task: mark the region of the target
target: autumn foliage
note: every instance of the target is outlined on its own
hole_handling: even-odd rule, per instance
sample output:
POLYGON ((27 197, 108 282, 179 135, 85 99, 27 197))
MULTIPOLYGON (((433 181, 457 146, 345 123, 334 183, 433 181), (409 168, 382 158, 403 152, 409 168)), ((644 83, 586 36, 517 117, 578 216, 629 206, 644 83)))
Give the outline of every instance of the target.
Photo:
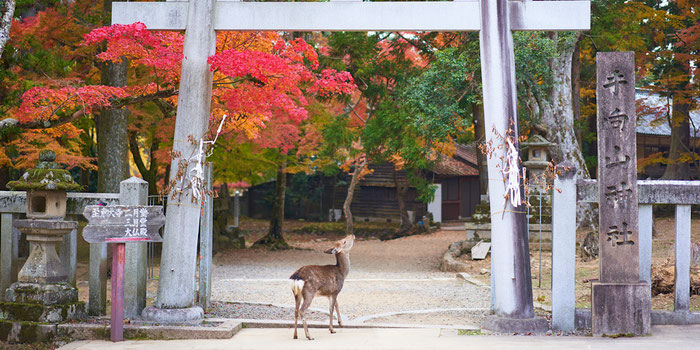
MULTIPOLYGON (((71 44, 61 55, 80 63, 80 72, 57 77, 38 78, 29 86, 15 88, 25 90, 16 106, 9 109, 8 115, 18 121, 23 136, 10 139, 3 138, 0 151, 0 162, 5 166, 23 168, 32 167, 37 149, 48 147, 60 150, 58 161, 71 167, 94 168, 93 159, 75 144, 87 130, 75 126, 98 112, 112 108, 128 107, 131 111, 130 132, 140 146, 151 149, 154 161, 164 164, 169 162, 175 110, 177 102, 184 37, 183 33, 149 31, 144 24, 116 25, 91 29, 69 23, 79 10, 85 13, 96 11, 85 1, 78 1, 65 12, 50 9, 16 24, 13 28, 12 41, 14 47, 31 49, 31 43, 41 38, 48 49, 60 45, 58 40, 49 39, 72 29, 71 44), (127 87, 113 87, 102 85, 94 78, 102 61, 121 62, 125 59, 130 67, 127 87), (12 157, 6 156, 12 147, 12 157)), ((286 152, 306 132, 298 129, 300 123, 309 117, 308 105, 354 91, 355 85, 349 73, 320 68, 316 49, 301 39, 285 40, 280 34, 269 32, 219 32, 217 36, 217 51, 208 61, 214 74, 210 124, 214 129, 227 116, 222 133, 224 139, 255 142, 261 147, 279 147, 286 152)))

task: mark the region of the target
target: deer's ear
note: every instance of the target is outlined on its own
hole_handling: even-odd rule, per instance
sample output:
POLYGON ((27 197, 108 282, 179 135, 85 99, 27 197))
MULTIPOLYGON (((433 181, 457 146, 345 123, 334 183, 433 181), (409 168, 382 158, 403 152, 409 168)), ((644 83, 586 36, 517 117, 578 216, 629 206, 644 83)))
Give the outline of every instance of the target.
POLYGON ((326 250, 325 249, 324 253, 329 254, 335 254, 336 252, 336 248, 331 248, 326 250))

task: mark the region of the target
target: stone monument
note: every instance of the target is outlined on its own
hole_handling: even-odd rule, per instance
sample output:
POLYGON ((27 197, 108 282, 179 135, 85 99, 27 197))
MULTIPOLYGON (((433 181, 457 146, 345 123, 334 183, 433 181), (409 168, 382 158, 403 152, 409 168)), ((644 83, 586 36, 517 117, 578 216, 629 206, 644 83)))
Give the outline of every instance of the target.
POLYGON ((650 299, 648 283, 640 280, 639 269, 637 172, 634 58, 634 52, 598 52, 597 57, 597 76, 598 150, 599 154, 598 177, 600 205, 599 226, 599 280, 592 283, 592 330, 594 335, 610 335, 627 334, 642 335, 650 333, 650 299))
POLYGON ((62 322, 72 318, 78 318, 84 315, 84 303, 78 301, 78 290, 68 283, 68 275, 56 252, 55 244, 63 241, 63 236, 77 228, 77 222, 65 221, 67 196, 65 191, 81 189, 80 185, 76 184, 67 170, 59 169, 54 161, 56 157, 54 151, 44 150, 39 153, 40 162, 36 168, 28 170, 18 181, 9 182, 7 186, 13 190, 27 190, 26 220, 14 220, 15 227, 20 230, 30 244, 30 255, 18 275, 18 281, 12 284, 5 292, 5 301, 0 302, 0 326, 5 331, 0 332, 0 339, 15 342, 31 342, 50 338, 52 329, 49 324, 62 322))

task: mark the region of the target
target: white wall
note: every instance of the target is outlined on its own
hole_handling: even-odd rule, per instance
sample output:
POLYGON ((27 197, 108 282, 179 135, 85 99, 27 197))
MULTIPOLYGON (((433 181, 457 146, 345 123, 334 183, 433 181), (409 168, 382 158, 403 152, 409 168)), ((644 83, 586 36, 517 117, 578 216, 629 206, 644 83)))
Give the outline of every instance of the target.
POLYGON ((441 184, 436 184, 437 188, 432 202, 428 203, 428 212, 432 213, 434 222, 442 222, 442 197, 441 184))

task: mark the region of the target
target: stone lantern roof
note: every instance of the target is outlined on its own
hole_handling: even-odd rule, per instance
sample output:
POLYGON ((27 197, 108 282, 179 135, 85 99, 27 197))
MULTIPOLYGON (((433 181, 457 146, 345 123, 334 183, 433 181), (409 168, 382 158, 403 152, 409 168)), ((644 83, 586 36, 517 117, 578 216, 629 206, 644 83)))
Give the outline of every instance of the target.
POLYGON ((25 172, 19 180, 8 182, 6 186, 12 190, 39 191, 76 191, 82 189, 82 186, 74 182, 73 178, 67 170, 58 168, 58 165, 54 162, 56 158, 55 152, 48 150, 43 150, 39 152, 39 158, 40 162, 36 167, 25 172))
POLYGON ((528 147, 547 147, 555 145, 555 143, 553 143, 547 140, 542 136, 537 134, 532 136, 527 140, 520 143, 521 147, 525 148, 528 147))

